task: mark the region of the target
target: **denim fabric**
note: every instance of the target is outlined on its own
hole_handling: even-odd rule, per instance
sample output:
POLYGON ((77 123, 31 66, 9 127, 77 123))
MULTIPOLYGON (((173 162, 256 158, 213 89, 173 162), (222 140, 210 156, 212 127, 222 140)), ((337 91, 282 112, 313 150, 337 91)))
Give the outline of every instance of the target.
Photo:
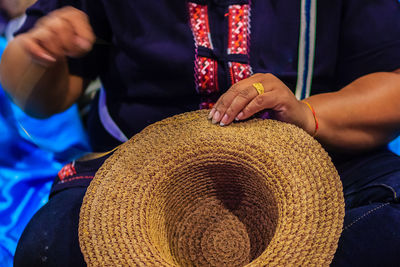
POLYGON ((387 150, 383 149, 378 151, 369 153, 354 159, 347 160, 342 163, 335 163, 342 181, 346 204, 346 210, 374 203, 398 202, 398 198, 400 193, 400 157, 387 150))
POLYGON ((86 189, 85 187, 76 187, 60 192, 52 197, 47 204, 38 211, 27 226, 19 242, 14 258, 14 266, 23 266, 30 267, 34 266, 63 267, 72 267, 86 266, 79 246, 78 235, 78 231, 79 211, 86 189))
MULTIPOLYGON (((395 266, 400 264, 400 205, 399 201, 400 187, 400 157, 386 150, 380 150, 356 158, 344 160, 336 164, 343 183, 346 206, 346 211, 343 229, 338 248, 331 266, 395 266)), ((77 232, 78 226, 79 208, 87 186, 91 182, 86 179, 72 185, 69 189, 57 179, 54 184, 49 202, 37 213, 29 224, 20 240, 15 257, 15 266, 85 266, 79 247, 77 232)), ((94 173, 106 157, 86 162, 82 166, 78 161, 75 166, 79 176, 79 168, 87 174, 94 173)))
POLYGON ((349 160, 337 166, 339 172, 343 183, 346 209, 342 235, 339 241, 339 245, 331 266, 400 266, 400 197, 400 158, 391 152, 383 150, 378 152, 370 153, 355 159, 349 160))
POLYGON ((375 203, 355 208, 347 211, 344 223, 344 227, 334 259, 331 266, 400 266, 400 229, 399 225, 400 219, 400 203, 395 203, 385 202, 383 203, 375 203))

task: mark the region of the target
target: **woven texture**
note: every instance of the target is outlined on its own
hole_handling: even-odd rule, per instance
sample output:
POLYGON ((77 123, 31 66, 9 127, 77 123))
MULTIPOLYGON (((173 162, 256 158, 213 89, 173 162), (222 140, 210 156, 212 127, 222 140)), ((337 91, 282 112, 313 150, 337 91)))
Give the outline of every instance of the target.
POLYGON ((206 119, 207 111, 196 111, 175 116, 151 125, 122 145, 100 168, 88 189, 80 212, 79 235, 81 249, 88 266, 300 266, 327 266, 333 258, 342 228, 344 213, 344 203, 340 179, 328 155, 316 140, 295 126, 277 121, 256 119, 221 127, 212 124, 206 119))

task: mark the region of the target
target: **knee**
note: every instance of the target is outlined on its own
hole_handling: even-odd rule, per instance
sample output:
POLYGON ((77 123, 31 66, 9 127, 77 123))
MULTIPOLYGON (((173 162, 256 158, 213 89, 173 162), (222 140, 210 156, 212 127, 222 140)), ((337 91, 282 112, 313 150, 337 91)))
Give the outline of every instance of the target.
POLYGON ((59 193, 50 199, 48 203, 35 214, 25 229, 18 243, 14 259, 14 266, 84 266, 85 264, 79 247, 78 232, 79 212, 83 197, 86 189, 78 188, 72 188, 59 193))

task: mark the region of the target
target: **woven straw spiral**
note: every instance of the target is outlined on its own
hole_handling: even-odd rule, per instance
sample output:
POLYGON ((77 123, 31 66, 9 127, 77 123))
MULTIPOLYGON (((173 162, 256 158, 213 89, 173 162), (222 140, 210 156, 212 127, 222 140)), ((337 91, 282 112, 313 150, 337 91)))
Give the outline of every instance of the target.
POLYGON ((317 141, 295 126, 277 121, 255 119, 223 127, 214 125, 206 119, 207 111, 196 111, 175 116, 149 126, 120 147, 103 165, 96 174, 86 193, 80 214, 79 235, 81 249, 88 266, 300 266, 328 266, 333 257, 342 228, 344 213, 344 203, 340 179, 328 155, 317 141))

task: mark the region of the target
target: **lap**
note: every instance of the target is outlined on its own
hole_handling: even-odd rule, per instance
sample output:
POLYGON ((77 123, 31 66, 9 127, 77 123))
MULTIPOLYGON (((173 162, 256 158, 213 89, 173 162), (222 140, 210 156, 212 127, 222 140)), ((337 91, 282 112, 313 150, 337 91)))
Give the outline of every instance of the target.
POLYGON ((382 151, 373 152, 346 161, 341 163, 335 164, 337 168, 343 184, 343 189, 345 200, 346 210, 370 204, 376 202, 396 202, 400 193, 400 157, 387 150, 380 150, 382 151))
POLYGON ((78 238, 78 229, 79 213, 83 198, 87 188, 82 188, 76 187, 62 191, 53 196, 46 205, 41 208, 33 217, 25 229, 19 241, 14 259, 14 266, 18 267, 21 266, 77 266, 86 266, 80 250, 78 238))
POLYGON ((343 231, 340 238, 338 248, 331 266, 392 266, 400 261, 400 255, 399 251, 400 243, 400 228, 398 224, 400 221, 400 203, 375 203, 351 209, 346 212, 343 231))
POLYGON ((342 181, 345 200, 345 216, 342 234, 339 241, 339 245, 333 261, 332 266, 391 266, 395 262, 400 261, 400 253, 397 252, 400 245, 400 228, 396 222, 400 222, 400 157, 388 151, 381 151, 378 153, 372 153, 349 160, 344 163, 337 166, 342 181))
MULTIPOLYGON (((374 265, 385 266, 400 260, 400 254, 397 249, 400 245, 400 228, 397 223, 400 219, 400 157, 385 151, 363 156, 337 165, 343 184, 346 206, 344 225, 338 248, 331 266, 349 266, 374 265)), ((79 246, 78 233, 79 211, 86 188, 72 179, 76 183, 68 189, 64 183, 60 183, 58 188, 47 203, 32 219, 25 230, 19 242, 15 256, 15 266, 81 266, 85 265, 79 246)), ((103 162, 105 158, 95 164, 85 163, 91 167, 84 170, 93 172, 93 166, 103 162)))

